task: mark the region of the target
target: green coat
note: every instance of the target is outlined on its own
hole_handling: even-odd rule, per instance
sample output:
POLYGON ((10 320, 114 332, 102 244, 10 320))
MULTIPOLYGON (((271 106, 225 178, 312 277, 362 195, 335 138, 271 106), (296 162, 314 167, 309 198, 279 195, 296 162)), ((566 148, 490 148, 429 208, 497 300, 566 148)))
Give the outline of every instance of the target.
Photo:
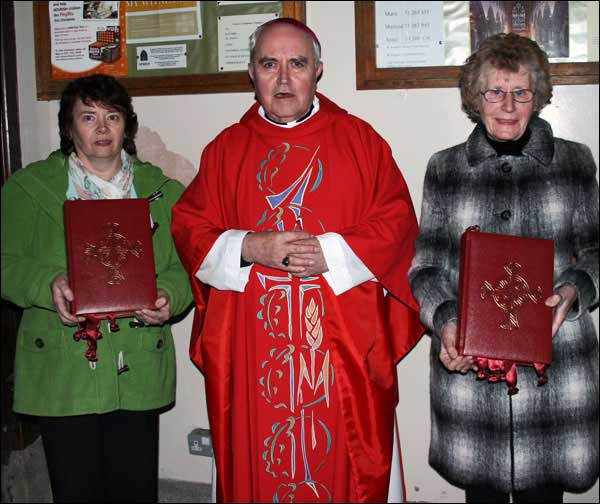
MULTIPOLYGON (((19 413, 46 416, 64 416, 108 412, 120 409, 141 411, 162 407, 174 402, 176 377, 174 345, 170 325, 132 329, 128 326, 131 319, 119 319, 120 332, 110 333, 105 320, 101 323, 103 337, 98 342, 96 369, 92 369, 84 354, 88 343, 72 339, 77 328, 63 325, 55 311, 50 288, 51 283, 58 273, 67 271, 63 218, 63 205, 68 183, 67 158, 59 151, 55 151, 45 160, 34 163, 12 175, 2 188, 2 297, 24 308, 16 345, 14 410, 19 413), (119 352, 130 370, 117 375, 119 352)), ((152 219, 160 225, 153 237, 158 288, 164 289, 170 296, 171 316, 182 313, 192 301, 187 275, 180 262, 170 234, 171 208, 178 200, 184 188, 180 183, 163 175, 158 167, 134 159, 134 185, 138 198, 146 197, 158 189, 164 193, 164 197, 150 204, 152 219)))

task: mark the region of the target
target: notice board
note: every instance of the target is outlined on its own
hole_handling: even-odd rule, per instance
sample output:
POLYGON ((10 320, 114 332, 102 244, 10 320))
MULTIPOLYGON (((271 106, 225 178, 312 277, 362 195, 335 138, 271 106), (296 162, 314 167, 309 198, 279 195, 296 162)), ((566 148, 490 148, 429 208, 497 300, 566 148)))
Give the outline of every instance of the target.
POLYGON ((598 1, 439 1, 355 1, 356 75, 356 89, 427 88, 457 86, 460 67, 483 39, 497 32, 515 32, 533 39, 546 51, 549 57, 552 84, 598 84, 598 1))
POLYGON ((78 77, 99 73, 106 73, 119 79, 133 96, 236 92, 253 90, 247 73, 248 53, 248 37, 258 25, 277 17, 288 17, 305 21, 304 1, 37 1, 33 2, 36 60, 37 100, 58 99, 68 81, 78 77))

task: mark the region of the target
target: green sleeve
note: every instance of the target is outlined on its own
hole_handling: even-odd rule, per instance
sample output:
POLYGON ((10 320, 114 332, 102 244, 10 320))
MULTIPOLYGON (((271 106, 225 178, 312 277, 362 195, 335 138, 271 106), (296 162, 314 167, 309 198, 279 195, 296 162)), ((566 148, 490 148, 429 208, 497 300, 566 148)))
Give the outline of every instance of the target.
POLYGON ((176 316, 182 313, 192 303, 193 298, 187 272, 182 265, 177 253, 171 233, 170 229, 171 225, 171 213, 173 205, 177 202, 184 189, 183 185, 174 180, 170 180, 163 189, 165 196, 162 202, 165 206, 164 210, 168 221, 161 230, 162 231, 160 244, 161 248, 166 246, 166 252, 165 256, 168 257, 168 263, 166 269, 162 270, 157 279, 157 287, 163 289, 169 294, 170 302, 171 316, 176 316))
POLYGON ((1 246, 2 273, 1 284, 2 298, 6 299, 21 307, 26 308, 34 306, 55 310, 50 287, 55 276, 66 269, 63 265, 50 263, 44 255, 38 253, 34 242, 36 221, 40 216, 40 209, 38 204, 11 176, 2 189, 1 246))

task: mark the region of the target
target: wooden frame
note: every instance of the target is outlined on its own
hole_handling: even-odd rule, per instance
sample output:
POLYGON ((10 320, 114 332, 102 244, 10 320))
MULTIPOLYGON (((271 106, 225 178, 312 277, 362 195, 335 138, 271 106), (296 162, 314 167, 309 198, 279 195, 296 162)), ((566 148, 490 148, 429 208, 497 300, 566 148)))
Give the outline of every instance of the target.
MULTIPOLYGON (((458 84, 459 66, 416 67, 410 68, 376 68, 375 33, 375 1, 355 1, 356 78, 356 86, 358 90, 372 89, 417 88, 456 87, 458 84)), ((553 85, 568 84, 599 84, 599 65, 597 61, 589 63, 554 63, 549 66, 553 85)))
MULTIPOLYGON (((135 77, 118 79, 124 84, 131 96, 138 96, 241 92, 252 91, 252 85, 246 71, 230 72, 192 75, 151 77, 135 77)), ((51 80, 51 51, 50 26, 48 8, 48 1, 33 1, 37 96, 37 100, 50 100, 60 98, 61 93, 68 81, 51 80)), ((283 17, 290 17, 303 21, 305 20, 305 1, 283 1, 282 13, 283 17)))

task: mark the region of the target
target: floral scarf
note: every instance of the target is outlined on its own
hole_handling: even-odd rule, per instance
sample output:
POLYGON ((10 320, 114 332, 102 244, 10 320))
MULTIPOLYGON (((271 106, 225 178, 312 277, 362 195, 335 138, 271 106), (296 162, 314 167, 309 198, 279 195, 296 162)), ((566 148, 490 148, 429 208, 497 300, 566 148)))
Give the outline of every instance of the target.
POLYGON ((119 172, 109 180, 105 180, 89 172, 83 163, 74 152, 69 156, 69 165, 68 169, 69 183, 67 194, 67 199, 82 199, 86 200, 95 199, 127 199, 135 196, 133 189, 133 165, 132 158, 123 150, 121 150, 121 159, 122 163, 119 172))

